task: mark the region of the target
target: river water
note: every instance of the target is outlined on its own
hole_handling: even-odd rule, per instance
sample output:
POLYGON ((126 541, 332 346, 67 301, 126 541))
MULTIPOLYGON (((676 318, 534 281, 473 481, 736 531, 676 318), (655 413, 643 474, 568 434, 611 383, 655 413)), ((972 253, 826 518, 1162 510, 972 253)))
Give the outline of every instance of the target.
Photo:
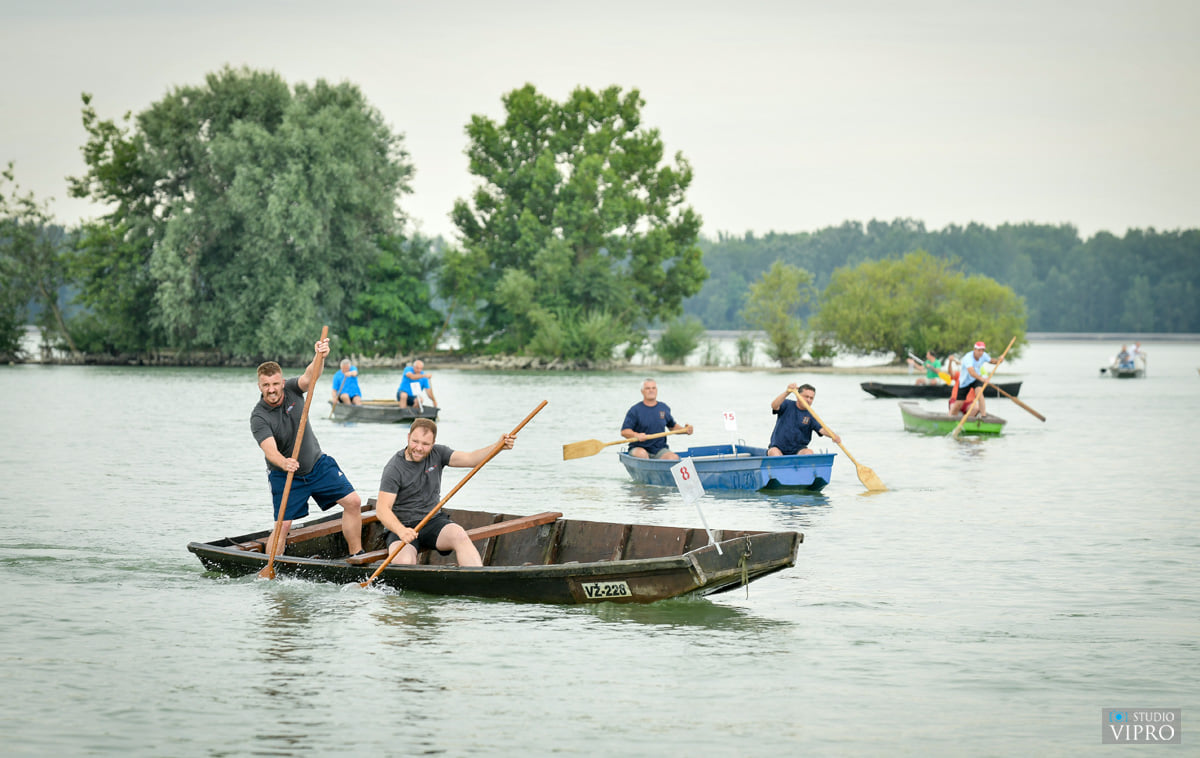
MULTIPOLYGON (((261 458, 248 430, 248 415, 258 396, 252 370, 22 366, 0 367, 0 404, 8 431, 0 453, 4 486, 0 546, 0 753, 5 755, 320 756, 334 754, 553 755, 1080 755, 1101 745, 1101 708, 1182 707, 1184 744, 1195 744, 1200 701, 1200 519, 1195 506, 1200 467, 1189 428, 1200 405, 1200 342, 1146 342, 1150 373, 1143 381, 1100 377, 1116 346, 1092 341, 1043 341, 1000 370, 1006 380, 1023 380, 1020 398, 1048 418, 1044 424, 1007 400, 989 400, 989 410, 1010 421, 1002 438, 956 440, 905 433, 895 401, 873 399, 858 387, 870 373, 802 374, 765 369, 658 372, 660 396, 697 434, 671 438, 673 449, 740 439, 763 446, 772 430, 768 402, 793 379, 817 385, 816 410, 860 463, 873 469, 890 490, 869 496, 842 450, 822 439, 815 447, 837 453, 832 483, 819 495, 706 494, 700 505, 713 528, 798 529, 806 535, 795 567, 728 594, 641 606, 562 607, 353 589, 294 580, 225 579, 206 574, 185 544, 269 528, 271 514, 261 458), (725 410, 736 412, 738 431, 723 428, 725 410)), ((524 430, 515 449, 496 457, 457 494, 452 504, 522 513, 554 509, 576 518, 699 526, 699 515, 673 490, 631 484, 610 447, 594 457, 563 462, 561 444, 586 439, 612 440, 646 373, 513 373, 443 370, 434 365, 434 387, 444 408, 438 441, 467 450, 490 444, 544 399, 550 403, 524 430)), ((406 427, 334 424, 320 394, 311 419, 319 439, 365 496, 375 493, 383 464, 402 444, 406 427)), ((359 380, 369 397, 390 397, 400 374, 377 370, 359 380)))

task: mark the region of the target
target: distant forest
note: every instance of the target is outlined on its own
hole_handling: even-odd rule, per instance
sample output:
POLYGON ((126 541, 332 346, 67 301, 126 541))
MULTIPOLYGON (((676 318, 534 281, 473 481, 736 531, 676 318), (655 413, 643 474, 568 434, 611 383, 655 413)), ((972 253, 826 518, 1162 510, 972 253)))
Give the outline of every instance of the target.
POLYGON ((930 231, 919 221, 900 219, 894 221, 848 222, 813 232, 734 236, 721 233, 715 241, 702 237, 699 242, 709 277, 699 293, 684 301, 684 313, 697 317, 708 329, 747 329, 741 314, 749 286, 777 260, 809 270, 818 293, 826 288, 835 269, 923 250, 952 262, 966 275, 983 275, 1011 288, 1026 303, 1029 332, 1200 332, 1200 230, 1164 231, 1130 229, 1122 238, 1103 231, 1083 241, 1074 225, 1008 224, 994 228, 973 224, 930 231))

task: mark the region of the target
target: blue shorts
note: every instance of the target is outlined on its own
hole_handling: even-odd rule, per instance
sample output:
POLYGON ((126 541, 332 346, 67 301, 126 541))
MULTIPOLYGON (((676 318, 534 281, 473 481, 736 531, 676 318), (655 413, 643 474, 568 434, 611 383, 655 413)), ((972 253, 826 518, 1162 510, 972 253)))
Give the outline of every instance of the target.
MULTIPOLYGON (((355 489, 333 458, 323 453, 310 472, 306 475, 294 474, 288 498, 288 506, 285 512, 285 520, 293 520, 309 515, 308 502, 310 496, 323 511, 329 509, 341 499, 353 493, 355 489)), ((267 472, 272 494, 274 518, 278 519, 279 507, 287 477, 286 472, 271 469, 267 472)))

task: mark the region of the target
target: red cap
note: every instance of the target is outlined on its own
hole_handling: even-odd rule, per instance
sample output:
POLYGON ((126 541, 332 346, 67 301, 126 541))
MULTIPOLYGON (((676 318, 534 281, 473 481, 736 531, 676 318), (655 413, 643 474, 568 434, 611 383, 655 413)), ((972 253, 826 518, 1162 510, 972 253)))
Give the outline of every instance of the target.
POLYGON ((984 342, 983 341, 979 341, 975 343, 974 348, 977 349, 985 349, 986 347, 984 342))

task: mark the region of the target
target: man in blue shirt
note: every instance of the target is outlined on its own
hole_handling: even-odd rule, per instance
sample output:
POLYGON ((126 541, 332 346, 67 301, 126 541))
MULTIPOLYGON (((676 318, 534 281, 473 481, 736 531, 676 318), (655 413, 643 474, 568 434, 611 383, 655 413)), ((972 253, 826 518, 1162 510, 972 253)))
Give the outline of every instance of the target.
POLYGON ((341 359, 339 371, 335 373, 332 381, 333 403, 340 402, 354 404, 362 404, 362 397, 357 378, 357 368, 353 366, 349 359, 341 359))
POLYGON ((679 425, 672 416, 669 406, 657 401, 657 385, 655 380, 649 378, 643 381, 642 390, 643 400, 633 406, 628 410, 622 425, 621 435, 631 440, 628 452, 634 457, 664 460, 678 460, 679 456, 669 449, 664 436, 647 440, 647 436, 661 433, 668 430, 683 430, 689 435, 693 433, 692 425, 679 425))
POLYGON ((841 437, 824 428, 797 400, 787 401, 794 391, 798 391, 800 395, 811 408, 815 398, 815 388, 808 384, 799 385, 791 383, 788 388, 771 402, 772 411, 777 417, 767 453, 770 456, 806 454, 814 453, 808 446, 814 432, 827 437, 840 444, 841 437))
MULTIPOLYGON (((998 364, 997 360, 990 357, 983 341, 975 342, 973 351, 965 355, 961 361, 957 385, 954 389, 950 403, 950 414, 955 415, 966 412, 971 403, 973 393, 981 393, 985 378, 981 370, 987 363, 998 364)), ((973 416, 986 416, 986 407, 985 398, 981 395, 978 399, 973 416)))

